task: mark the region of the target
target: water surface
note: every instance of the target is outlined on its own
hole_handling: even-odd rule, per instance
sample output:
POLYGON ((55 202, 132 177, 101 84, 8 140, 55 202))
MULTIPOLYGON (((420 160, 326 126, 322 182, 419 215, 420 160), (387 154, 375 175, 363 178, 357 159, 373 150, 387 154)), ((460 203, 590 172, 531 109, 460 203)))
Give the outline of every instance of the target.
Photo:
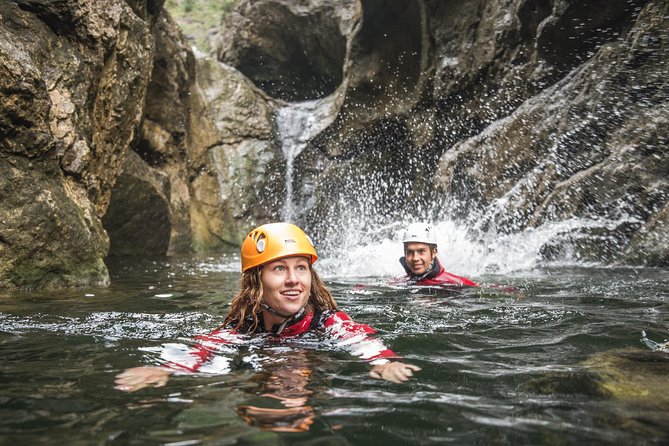
POLYGON ((251 345, 226 354, 231 370, 221 375, 172 377, 167 387, 128 394, 113 389, 113 376, 128 367, 159 363, 159 353, 164 345, 190 347, 193 337, 218 327, 227 312, 227 302, 238 286, 238 259, 224 258, 118 261, 111 264, 112 286, 55 292, 16 292, 0 298, 0 339, 1 345, 0 444, 217 444, 464 444, 666 444, 669 440, 669 355, 659 348, 668 337, 669 271, 658 269, 568 268, 539 268, 503 276, 479 275, 472 278, 489 284, 516 285, 518 293, 496 288, 453 290, 408 290, 387 286, 384 277, 340 277, 324 274, 339 306, 358 321, 373 325, 389 347, 423 369, 412 382, 401 385, 369 379, 368 365, 313 338, 285 345, 251 345), (293 405, 282 404, 278 398, 289 398, 293 405))

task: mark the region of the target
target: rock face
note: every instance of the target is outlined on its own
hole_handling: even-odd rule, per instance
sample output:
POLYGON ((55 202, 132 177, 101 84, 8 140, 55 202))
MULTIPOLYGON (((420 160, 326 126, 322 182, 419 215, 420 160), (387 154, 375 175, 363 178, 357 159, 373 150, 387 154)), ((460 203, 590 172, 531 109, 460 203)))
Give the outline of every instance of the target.
POLYGON ((563 235, 560 246, 546 245, 545 256, 561 256, 564 250, 573 250, 579 258, 597 261, 630 261, 659 265, 669 263, 667 210, 669 191, 669 160, 665 151, 669 136, 669 120, 666 116, 669 85, 666 80, 669 38, 666 3, 651 3, 642 11, 633 27, 621 39, 602 46, 594 56, 573 70, 557 83, 526 101, 510 115, 496 122, 484 132, 458 144, 441 157, 439 177, 444 190, 468 208, 483 210, 485 225, 493 225, 506 231, 516 231, 552 222, 573 219, 592 222, 563 235))
POLYGON ((272 135, 274 102, 234 69, 203 58, 198 68, 194 54, 162 7, 162 1, 115 1, 103 6, 87 0, 71 2, 13 1, 0 4, 0 98, 2 105, 0 116, 0 288, 51 287, 108 283, 108 273, 103 260, 109 255, 151 256, 198 251, 208 252, 238 245, 244 230, 281 206, 283 158, 273 158, 278 149, 272 135))
POLYGON ((341 245, 349 227, 367 235, 392 222, 412 218, 456 218, 467 223, 476 237, 519 231, 562 222, 574 222, 555 239, 546 241, 541 254, 548 259, 568 256, 611 263, 669 265, 668 90, 669 4, 661 0, 534 1, 346 0, 240 0, 229 16, 216 52, 218 60, 194 55, 158 0, 65 1, 9 0, 0 5, 0 288, 107 283, 106 255, 154 255, 217 251, 238 246, 248 227, 285 217, 304 225, 325 248, 341 245))
POLYGON ((134 11, 125 1, 91 2, 26 1, 4 1, 0 5, 0 124, 0 253, 0 287, 55 286, 108 282, 108 275, 103 261, 109 242, 100 220, 108 205, 113 184, 120 171, 140 120, 151 67, 153 44, 150 34, 150 3, 136 4, 134 11))
MULTIPOLYGON (((306 141, 319 133, 315 128, 327 127, 315 120, 331 122, 340 110, 349 81, 348 68, 353 39, 359 29, 361 10, 358 2, 317 0, 302 2, 264 0, 255 2, 241 1, 229 16, 216 54, 224 64, 203 60, 199 66, 201 84, 210 105, 212 116, 221 135, 222 144, 212 150, 217 166, 223 208, 228 210, 222 238, 238 244, 247 230, 257 224, 288 217, 286 213, 296 178, 292 177, 292 153, 296 149, 284 139, 306 141), (322 100, 329 112, 315 112, 301 135, 281 128, 281 116, 292 113, 305 116, 287 109, 306 100, 322 100)), ((296 208, 300 208, 299 200, 312 198, 296 190, 295 196, 296 208)))
MULTIPOLYGON (((350 14, 334 13, 335 17, 351 17, 340 84, 326 89, 344 97, 329 126, 311 139, 294 161, 293 197, 297 220, 325 240, 337 244, 348 227, 367 230, 413 215, 434 219, 459 218, 480 235, 512 232, 558 222, 576 221, 572 228, 564 230, 556 240, 547 240, 542 253, 548 259, 570 255, 584 260, 659 265, 669 264, 667 208, 669 201, 666 110, 668 94, 666 82, 667 2, 638 0, 533 2, 520 0, 459 2, 366 0, 344 3, 350 14)), ((235 66, 271 96, 292 101, 322 98, 324 93, 308 88, 288 94, 296 67, 303 65, 302 58, 279 49, 293 41, 283 34, 306 16, 315 17, 334 2, 309 2, 312 11, 260 17, 273 3, 277 10, 287 11, 283 1, 241 2, 227 24, 228 40, 219 47, 218 56, 235 66), (277 20, 294 21, 278 28, 277 20)), ((320 72, 333 66, 313 59, 320 72)), ((332 29, 321 23, 319 30, 332 29)))
POLYGON ((357 18, 354 1, 337 2, 324 0, 312 0, 297 2, 290 0, 263 0, 254 2, 242 1, 227 17, 228 23, 221 37, 217 50, 218 59, 236 67, 244 73, 272 97, 292 101, 311 99, 325 96, 331 93, 341 84, 346 53, 347 37, 357 18))
POLYGON ((190 218, 199 216, 191 182, 196 176, 212 171, 213 166, 206 150, 216 142, 216 134, 205 105, 204 98, 196 82, 195 57, 176 26, 165 12, 161 10, 152 28, 152 37, 155 44, 151 73, 143 106, 143 118, 138 128, 138 134, 130 148, 138 155, 126 160, 123 174, 119 177, 112 195, 112 202, 102 221, 111 238, 110 255, 160 255, 189 252, 194 238, 190 218))

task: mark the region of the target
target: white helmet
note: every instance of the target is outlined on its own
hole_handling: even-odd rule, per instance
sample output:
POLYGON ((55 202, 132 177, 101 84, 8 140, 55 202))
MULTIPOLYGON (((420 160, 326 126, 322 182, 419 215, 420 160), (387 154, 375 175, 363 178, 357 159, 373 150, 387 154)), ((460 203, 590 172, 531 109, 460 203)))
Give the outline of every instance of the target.
POLYGON ((437 241, 436 233, 434 229, 431 225, 424 223, 411 223, 407 228, 403 236, 403 243, 416 242, 420 243, 424 243, 436 245, 437 241))

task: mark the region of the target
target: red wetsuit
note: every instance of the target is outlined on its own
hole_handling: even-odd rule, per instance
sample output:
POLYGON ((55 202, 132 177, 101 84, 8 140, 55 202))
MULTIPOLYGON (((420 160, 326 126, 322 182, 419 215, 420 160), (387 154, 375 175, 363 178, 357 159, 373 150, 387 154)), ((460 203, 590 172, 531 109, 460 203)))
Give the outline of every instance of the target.
MULTIPOLYGON (((347 313, 334 310, 328 310, 323 312, 309 312, 291 324, 286 326, 280 333, 273 338, 278 340, 297 337, 308 332, 316 331, 324 334, 354 355, 375 364, 385 362, 391 358, 400 358, 393 351, 389 349, 379 340, 369 335, 376 332, 371 326, 354 322, 347 313)), ((228 351, 231 346, 248 344, 251 333, 246 333, 243 329, 239 331, 223 326, 206 335, 197 336, 198 344, 186 354, 182 351, 178 359, 164 358, 169 360, 163 366, 178 372, 208 372, 208 364, 217 360, 226 364, 217 364, 219 374, 224 369, 228 369, 229 358, 219 354, 228 351)), ((262 318, 254 333, 264 333, 262 318)))
POLYGON ((467 278, 455 275, 446 271, 445 270, 436 256, 431 267, 428 272, 420 276, 413 275, 407 265, 404 257, 401 257, 400 262, 408 274, 395 282, 409 285, 428 286, 453 285, 460 286, 478 286, 478 284, 467 278))

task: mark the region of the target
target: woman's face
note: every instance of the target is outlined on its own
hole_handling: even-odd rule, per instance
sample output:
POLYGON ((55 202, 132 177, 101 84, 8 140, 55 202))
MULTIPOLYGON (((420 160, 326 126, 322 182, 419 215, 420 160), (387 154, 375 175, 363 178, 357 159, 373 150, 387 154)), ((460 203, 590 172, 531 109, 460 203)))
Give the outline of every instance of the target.
MULTIPOLYGON (((287 315, 291 315, 299 311, 308 302, 311 286, 311 274, 309 260, 305 257, 296 256, 284 258, 267 263, 262 266, 260 278, 263 288, 263 301, 277 312, 287 315)), ((263 310, 265 323, 270 319, 274 323, 281 323, 284 319, 263 310)))

